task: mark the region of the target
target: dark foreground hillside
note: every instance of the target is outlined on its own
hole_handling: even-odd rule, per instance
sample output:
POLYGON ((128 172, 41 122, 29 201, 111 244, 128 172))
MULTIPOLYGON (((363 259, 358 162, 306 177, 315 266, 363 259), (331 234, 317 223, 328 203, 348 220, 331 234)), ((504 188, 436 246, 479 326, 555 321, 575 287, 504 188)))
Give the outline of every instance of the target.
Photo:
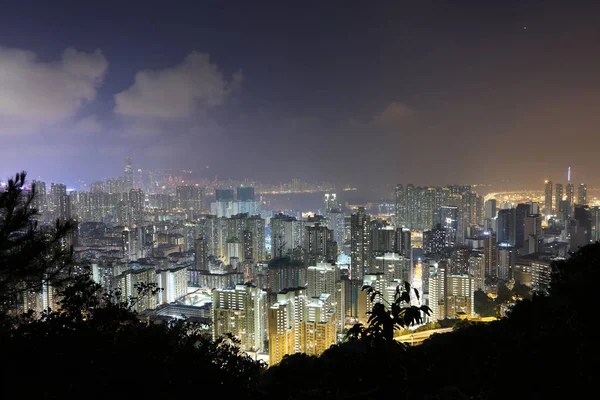
POLYGON ((405 349, 380 337, 366 337, 332 347, 319 358, 300 355, 288 356, 280 365, 268 369, 239 353, 230 339, 215 342, 205 338, 186 323, 151 325, 139 321, 124 303, 98 296, 97 287, 84 281, 67 292, 62 312, 48 315, 41 320, 3 318, 0 334, 0 358, 3 364, 3 397, 40 398, 171 398, 194 396, 214 396, 218 398, 296 399, 450 399, 581 398, 581 393, 593 393, 592 375, 596 333, 592 324, 596 314, 593 296, 600 268, 600 244, 593 244, 582 249, 568 261, 557 264, 550 295, 518 303, 508 317, 493 323, 467 326, 452 333, 435 336, 421 346, 405 349))

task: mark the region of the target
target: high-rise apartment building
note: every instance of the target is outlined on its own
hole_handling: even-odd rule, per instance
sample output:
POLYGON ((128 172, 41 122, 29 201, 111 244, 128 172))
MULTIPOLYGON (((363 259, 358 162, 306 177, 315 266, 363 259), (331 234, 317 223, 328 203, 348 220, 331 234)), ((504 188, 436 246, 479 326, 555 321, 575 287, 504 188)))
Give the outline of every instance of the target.
POLYGON ((293 354, 302 350, 301 333, 301 323, 303 322, 308 300, 305 288, 295 288, 279 292, 277 295, 277 301, 268 309, 268 320, 269 362, 270 366, 276 365, 282 360, 285 355, 293 354))
POLYGON ((292 254, 297 249, 302 247, 304 243, 304 233, 305 233, 303 221, 298 220, 294 217, 282 214, 278 214, 271 218, 271 241, 272 257, 277 258, 292 254))
POLYGON ((67 188, 65 184, 57 183, 59 184, 52 183, 50 192, 51 204, 51 208, 54 213, 55 217, 63 221, 71 219, 71 210, 69 198, 67 192, 67 188))
POLYGON ((252 186, 239 186, 241 187, 237 187, 237 200, 243 202, 247 201, 251 201, 251 202, 255 201, 255 188, 252 186))
POLYGON ((308 225, 305 226, 304 245, 304 258, 306 266, 317 265, 315 264, 324 262, 335 263, 337 260, 337 244, 334 239, 333 231, 326 226, 319 223, 308 225))
POLYGON ((168 303, 172 303, 188 294, 188 276, 186 267, 177 267, 179 268, 164 269, 157 272, 157 287, 163 289, 158 292, 158 304, 168 303))
POLYGON ((200 213, 203 208, 204 189, 196 186, 187 185, 185 186, 176 186, 176 200, 178 208, 188 211, 189 210, 195 213, 200 213))
POLYGON ((463 316, 470 317, 474 315, 474 299, 475 285, 474 278, 468 274, 458 275, 454 275, 448 274, 445 264, 440 264, 436 270, 430 275, 429 282, 429 306, 432 310, 431 319, 435 321, 446 318, 453 319, 463 316))
POLYGON ((338 208, 337 197, 335 193, 326 193, 324 199, 324 215, 328 215, 333 209, 338 208))
POLYGON ((396 203, 396 226, 401 228, 406 226, 406 193, 402 184, 398 184, 395 189, 396 203))
POLYGON ((351 234, 350 275, 351 279, 355 279, 359 280, 363 279, 365 272, 369 268, 371 253, 371 234, 370 230, 371 222, 370 216, 366 213, 364 207, 359 207, 356 213, 351 215, 351 234))
POLYGON ((138 284, 157 284, 157 278, 156 269, 153 267, 147 267, 143 268, 126 270, 115 278, 116 287, 120 288, 122 295, 125 298, 135 297, 138 299, 134 306, 134 310, 138 312, 155 309, 157 304, 157 296, 150 293, 146 293, 141 297, 138 291, 138 284))
POLYGON ((212 295, 213 321, 213 338, 215 339, 230 333, 241 341, 242 350, 254 352, 264 352, 267 338, 267 299, 266 292, 252 285, 236 285, 234 289, 229 290, 223 289, 214 289, 212 295))
POLYGON ((37 181, 32 181, 32 186, 35 186, 35 196, 32 203, 33 207, 38 210, 39 213, 43 213, 48 210, 48 206, 47 191, 46 183, 42 181, 37 181))

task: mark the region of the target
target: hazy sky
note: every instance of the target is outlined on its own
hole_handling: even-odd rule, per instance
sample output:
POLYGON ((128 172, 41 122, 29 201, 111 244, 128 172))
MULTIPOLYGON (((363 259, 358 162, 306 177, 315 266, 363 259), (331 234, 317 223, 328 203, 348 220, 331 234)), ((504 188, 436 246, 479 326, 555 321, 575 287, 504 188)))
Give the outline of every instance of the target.
POLYGON ((599 186, 600 111, 600 1, 426 1, 112 1, 3 1, 0 6, 0 172, 3 178, 22 168, 46 180, 73 182, 77 179, 92 181, 122 174, 125 156, 132 156, 135 168, 163 167, 193 169, 211 177, 253 178, 275 182, 292 179, 326 180, 372 187, 398 183, 433 184, 511 181, 543 185, 544 178, 565 182, 567 165, 572 167, 574 181, 599 186))

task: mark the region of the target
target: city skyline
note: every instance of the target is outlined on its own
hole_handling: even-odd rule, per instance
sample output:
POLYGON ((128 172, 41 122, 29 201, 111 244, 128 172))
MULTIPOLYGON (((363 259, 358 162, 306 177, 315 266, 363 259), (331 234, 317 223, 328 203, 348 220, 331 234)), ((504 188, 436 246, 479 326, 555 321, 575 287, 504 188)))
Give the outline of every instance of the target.
POLYGON ((498 184, 508 180, 516 189, 535 181, 566 182, 566 167, 572 167, 572 181, 593 188, 600 184, 594 160, 597 97, 599 57, 591 50, 599 39, 594 19, 600 5, 584 3, 567 9, 559 2, 512 1, 494 4, 401 1, 372 7, 343 3, 304 3, 299 7, 263 3, 225 2, 169 7, 131 2, 120 4, 117 13, 109 2, 94 8, 82 3, 36 4, 15 1, 4 8, 0 20, 0 136, 5 140, 1 176, 4 180, 18 170, 27 170, 31 178, 48 175, 67 182, 92 181, 122 174, 124 157, 132 157, 136 168, 188 169, 239 180, 252 176, 262 182, 283 182, 295 177, 307 181, 330 181, 340 185, 350 184, 388 194, 396 183, 448 184, 452 182, 498 184))

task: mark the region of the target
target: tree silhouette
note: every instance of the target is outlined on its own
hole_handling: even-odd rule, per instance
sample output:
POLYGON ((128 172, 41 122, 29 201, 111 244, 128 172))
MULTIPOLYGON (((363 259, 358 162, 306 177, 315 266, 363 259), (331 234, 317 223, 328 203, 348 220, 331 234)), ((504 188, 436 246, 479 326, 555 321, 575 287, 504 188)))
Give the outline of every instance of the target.
POLYGON ((59 285, 72 278, 72 250, 67 244, 67 238, 75 226, 73 221, 58 221, 52 226, 40 226, 36 220, 39 213, 32 205, 37 192, 34 184, 29 192, 25 192, 26 172, 16 173, 14 179, 9 179, 5 190, 0 193, 0 314, 4 314, 12 308, 19 294, 32 290, 39 290, 44 282, 59 285))
POLYGON ((420 295, 417 289, 413 289, 407 281, 402 285, 397 285, 395 292, 393 301, 389 302, 380 291, 371 286, 366 285, 361 289, 366 292, 372 302, 379 298, 380 301, 374 303, 371 311, 369 312, 368 325, 356 324, 349 330, 347 335, 349 339, 381 339, 393 342, 395 330, 407 328, 423 322, 423 314, 430 316, 431 309, 427 305, 417 306, 411 305, 411 291, 419 301, 420 295))

